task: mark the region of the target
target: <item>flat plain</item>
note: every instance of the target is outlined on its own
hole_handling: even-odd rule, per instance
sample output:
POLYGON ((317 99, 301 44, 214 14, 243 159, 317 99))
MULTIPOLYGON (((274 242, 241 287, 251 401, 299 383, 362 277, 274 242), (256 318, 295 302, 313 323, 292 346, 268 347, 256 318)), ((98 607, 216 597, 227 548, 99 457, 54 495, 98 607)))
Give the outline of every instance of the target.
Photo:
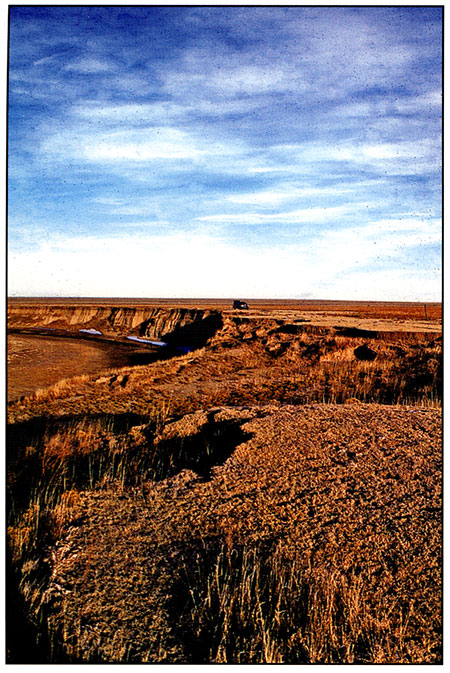
POLYGON ((7 486, 9 518, 8 655, 10 663, 441 663, 442 653, 442 523, 441 500, 442 472, 441 407, 442 367, 441 305, 428 303, 250 300, 248 310, 232 310, 232 300, 17 298, 9 301, 8 325, 15 336, 52 339, 79 346, 78 364, 83 363, 83 349, 106 342, 132 350, 129 337, 165 342, 165 347, 148 346, 153 362, 103 367, 64 378, 56 365, 53 383, 8 403, 7 486))

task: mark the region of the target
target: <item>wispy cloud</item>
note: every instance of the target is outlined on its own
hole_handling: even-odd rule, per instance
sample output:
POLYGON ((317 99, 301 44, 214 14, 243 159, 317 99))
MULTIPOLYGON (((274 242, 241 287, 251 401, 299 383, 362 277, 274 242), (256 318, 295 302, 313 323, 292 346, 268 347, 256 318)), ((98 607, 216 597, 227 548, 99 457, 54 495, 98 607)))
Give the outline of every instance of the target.
POLYGON ((133 134, 125 133, 107 135, 99 139, 93 139, 84 146, 82 151, 85 158, 92 161, 135 161, 140 162, 145 161, 183 159, 194 159, 207 151, 195 146, 194 142, 184 133, 176 129, 163 128, 147 129, 140 140, 133 134))
POLYGON ((73 71, 83 74, 93 74, 109 72, 116 70, 115 66, 112 63, 94 58, 84 58, 72 61, 65 65, 64 70, 73 71))
POLYGON ((243 204, 266 205, 277 205, 285 201, 303 199, 308 199, 312 197, 328 198, 350 193, 358 188, 357 184, 352 187, 331 187, 327 186, 319 187, 309 187, 309 188, 280 185, 277 190, 265 190, 227 196, 227 200, 233 203, 243 204))
POLYGON ((228 282, 232 294, 242 294, 243 286, 252 297, 309 295, 319 297, 341 298, 340 288, 343 281, 349 299, 384 299, 388 288, 398 287, 397 299, 431 299, 436 296, 434 285, 439 277, 439 268, 417 271, 413 268, 397 269, 370 268, 372 264, 379 265, 380 256, 396 253, 392 243, 378 238, 376 242, 378 246, 368 245, 373 234, 368 231, 356 238, 353 230, 339 232, 324 231, 311 247, 308 243, 260 248, 248 248, 231 244, 217 237, 201 234, 165 234, 141 235, 100 238, 88 237, 81 239, 71 238, 44 243, 34 252, 20 252, 12 256, 13 263, 10 268, 10 280, 21 293, 37 272, 42 280, 40 287, 43 294, 49 293, 56 274, 64 286, 69 285, 76 288, 81 295, 94 295, 93 287, 108 295, 108 283, 112 296, 128 296, 137 282, 146 296, 154 296, 154 285, 158 278, 164 278, 164 296, 223 296, 224 283, 228 282), (110 266, 122 269, 115 277, 99 277, 98 269, 110 266), (233 259, 233 273, 230 279, 229 259, 233 259), (408 285, 397 284, 408 280, 408 285), (205 276, 209 281, 205 287, 205 276))
POLYGON ((437 294, 439 261, 441 186, 441 9, 437 7, 306 7, 12 6, 9 91, 9 225, 11 292, 28 293, 57 284, 65 294, 89 293, 89 282, 95 286, 94 294, 118 294, 121 281, 125 294, 179 295, 180 279, 163 286, 137 270, 140 262, 155 270, 155 279, 166 277, 168 264, 180 269, 187 294, 205 294, 205 278, 212 294, 287 295, 310 292, 363 294, 372 290, 371 276, 385 298, 430 295, 433 281, 437 294), (401 284, 393 289, 380 278, 380 272, 401 284), (243 268, 231 278, 225 260, 243 268), (76 271, 82 259, 83 279, 76 271))
POLYGON ((252 213, 220 214, 200 217, 199 220, 203 221, 234 222, 238 222, 242 224, 256 224, 263 223, 267 221, 276 222, 292 222, 296 223, 332 221, 348 213, 352 208, 348 206, 339 206, 330 208, 320 207, 273 213, 252 213))

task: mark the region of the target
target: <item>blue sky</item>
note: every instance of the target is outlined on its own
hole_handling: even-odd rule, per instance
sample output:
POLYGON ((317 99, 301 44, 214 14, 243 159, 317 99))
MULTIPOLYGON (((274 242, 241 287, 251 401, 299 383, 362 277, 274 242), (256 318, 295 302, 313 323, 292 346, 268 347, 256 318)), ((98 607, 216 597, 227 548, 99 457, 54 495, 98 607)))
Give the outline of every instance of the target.
POLYGON ((311 298, 440 301, 441 287, 441 8, 428 7, 246 7, 18 6, 10 8, 8 280, 9 295, 167 297, 311 298))

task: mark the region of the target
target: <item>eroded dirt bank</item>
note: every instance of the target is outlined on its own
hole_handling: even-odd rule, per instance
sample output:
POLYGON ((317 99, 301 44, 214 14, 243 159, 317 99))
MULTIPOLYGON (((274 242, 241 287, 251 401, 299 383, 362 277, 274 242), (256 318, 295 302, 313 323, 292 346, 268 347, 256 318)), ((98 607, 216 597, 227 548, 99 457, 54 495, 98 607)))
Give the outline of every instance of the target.
MULTIPOLYGON (((197 328, 202 325, 202 320, 208 319, 212 326, 219 315, 225 318, 237 313, 231 310, 231 300, 202 300, 70 299, 10 298, 8 302, 8 325, 12 328, 45 327, 73 329, 78 327, 98 329, 111 336, 119 336, 129 332, 136 334, 158 337, 192 323, 197 323, 197 328)), ((425 303, 295 300, 255 300, 250 303, 249 311, 237 312, 251 319, 271 318, 289 322, 299 320, 321 327, 350 327, 378 331, 440 332, 442 327, 442 305, 438 303, 425 303)))
POLYGON ((103 337, 116 338, 132 335, 157 339, 170 336, 181 331, 180 340, 184 336, 187 341, 193 338, 203 344, 221 326, 221 315, 216 310, 188 308, 165 308, 105 305, 88 305, 76 303, 55 304, 10 302, 8 306, 8 329, 19 330, 46 328, 59 331, 64 330, 71 332, 82 329, 100 333, 103 337))
POLYGON ((123 368, 101 376, 84 376, 60 382, 27 398, 12 402, 7 409, 10 422, 22 421, 39 415, 58 416, 91 413, 121 413, 128 410, 144 414, 156 405, 169 409, 171 414, 180 414, 215 405, 246 404, 273 401, 302 403, 314 401, 342 402, 353 397, 366 402, 403 403, 423 401, 428 404, 438 402, 441 396, 442 376, 442 336, 437 333, 396 331, 379 333, 358 328, 322 327, 280 318, 230 314, 223 316, 223 324, 203 346, 188 354, 143 366, 123 368))

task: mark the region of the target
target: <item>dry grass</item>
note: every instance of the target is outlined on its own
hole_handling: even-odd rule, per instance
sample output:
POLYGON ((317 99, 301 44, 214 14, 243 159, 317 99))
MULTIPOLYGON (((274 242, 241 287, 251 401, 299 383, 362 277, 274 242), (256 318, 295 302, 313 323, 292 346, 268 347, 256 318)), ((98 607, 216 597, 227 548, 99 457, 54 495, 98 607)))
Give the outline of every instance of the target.
POLYGON ((258 336, 258 322, 253 328, 244 322, 219 335, 210 345, 191 354, 144 366, 111 370, 106 375, 84 376, 62 381, 29 397, 10 404, 8 411, 10 422, 16 422, 40 415, 51 417, 102 413, 113 414, 132 412, 144 415, 156 404, 170 406, 174 414, 181 414, 216 405, 251 404, 274 401, 291 403, 326 402, 340 403, 350 398, 387 404, 440 405, 442 396, 442 339, 425 335, 391 335, 382 339, 334 336, 327 330, 318 333, 307 331, 291 335, 266 325, 262 335, 258 336), (377 354, 373 361, 357 359, 354 351, 363 345, 377 354))
POLYGON ((270 318, 248 320, 234 315, 204 349, 171 360, 62 381, 9 405, 7 460, 8 527, 10 572, 8 658, 13 663, 436 663, 441 662, 441 426, 442 346, 439 336, 405 334, 344 336, 327 329, 308 329, 270 318))
MULTIPOLYGON (((209 564, 207 574, 198 562, 186 561, 185 570, 190 599, 185 613, 180 616, 184 620, 185 638, 187 630, 201 654, 192 658, 198 663, 310 663, 314 664, 345 663, 375 664, 419 662, 409 630, 409 620, 417 615, 413 600, 406 609, 401 600, 387 602, 381 589, 374 595, 373 586, 377 581, 376 574, 342 571, 338 555, 332 569, 317 564, 305 569, 305 559, 290 560, 277 550, 271 554, 257 546, 229 549, 224 543, 214 562, 209 564)), ((422 650, 419 656, 425 661, 434 661, 435 643, 430 641, 427 651, 422 650)))
POLYGON ((111 420, 80 423, 46 432, 44 443, 35 449, 40 458, 42 484, 32 490, 10 526, 11 546, 23 596, 37 620, 39 638, 48 639, 47 660, 55 662, 278 663, 436 663, 440 656, 440 524, 440 493, 439 410, 356 404, 330 405, 216 411, 152 425, 144 443, 143 425, 126 428, 120 436, 111 420), (137 471, 128 465, 126 478, 109 467, 102 470, 101 451, 110 430, 118 443, 127 446, 137 471), (220 462, 206 479, 184 467, 193 449, 207 461, 211 438, 228 446, 230 458, 220 467, 224 455, 215 456, 220 462), (162 458, 157 480, 154 462, 147 472, 142 468, 150 446, 171 453, 171 459, 162 458), (86 470, 85 455, 98 456, 97 466, 86 470), (49 470, 61 475, 50 494, 49 470), (239 436, 226 430, 246 423, 239 436), (66 468, 77 460, 77 470, 66 468))

